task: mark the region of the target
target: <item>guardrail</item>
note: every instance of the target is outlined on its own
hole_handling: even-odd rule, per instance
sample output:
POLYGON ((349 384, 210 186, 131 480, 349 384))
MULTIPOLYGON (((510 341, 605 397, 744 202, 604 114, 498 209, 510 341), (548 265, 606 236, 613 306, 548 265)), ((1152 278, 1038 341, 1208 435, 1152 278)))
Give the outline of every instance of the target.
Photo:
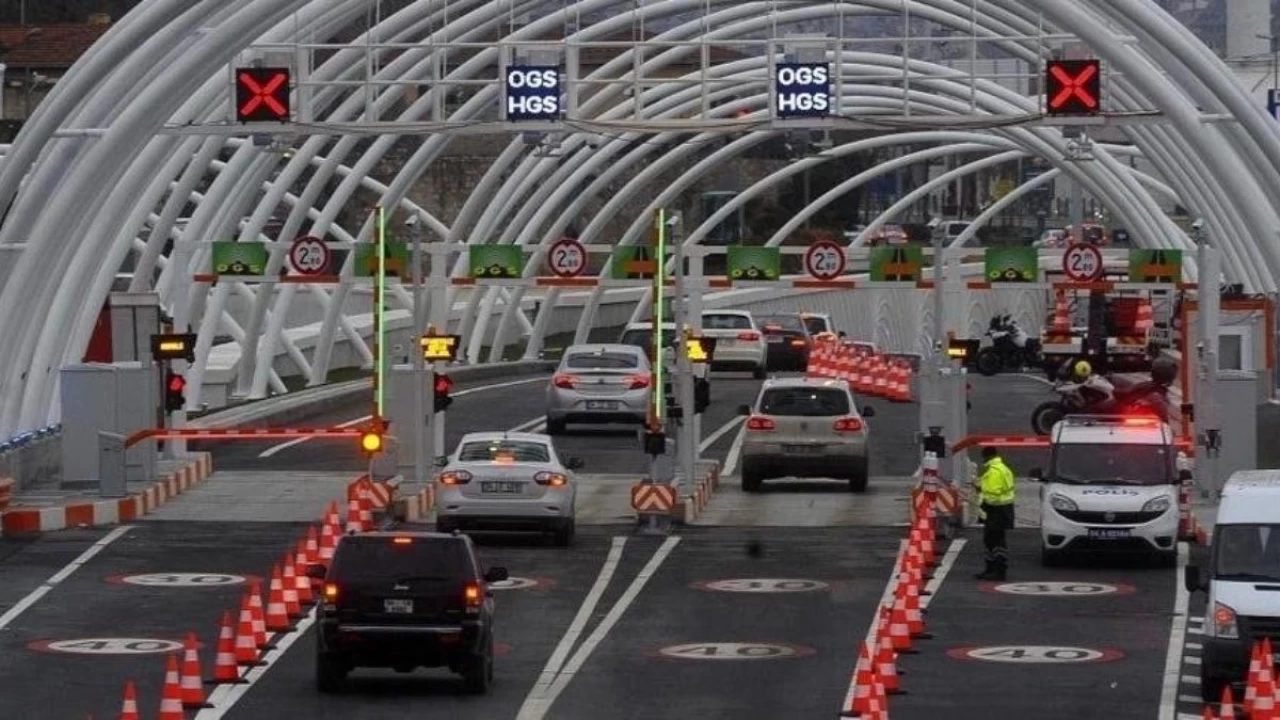
POLYGON ((0 480, 10 479, 19 491, 43 481, 60 477, 61 473, 61 425, 57 424, 15 435, 0 444, 0 480))

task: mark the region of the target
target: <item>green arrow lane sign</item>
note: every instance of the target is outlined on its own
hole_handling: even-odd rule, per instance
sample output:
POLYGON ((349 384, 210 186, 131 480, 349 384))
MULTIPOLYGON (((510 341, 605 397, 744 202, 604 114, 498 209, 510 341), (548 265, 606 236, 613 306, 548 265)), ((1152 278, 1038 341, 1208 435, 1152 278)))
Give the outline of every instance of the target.
POLYGON ((986 249, 984 255, 985 267, 984 280, 993 283, 1033 283, 1038 277, 1038 254, 1036 249, 1031 247, 996 247, 986 249))
POLYGON ((214 241, 212 245, 211 257, 213 274, 226 275, 264 275, 269 255, 267 248, 262 243, 254 242, 214 241))
POLYGON ((752 246, 730 246, 727 250, 726 273, 730 280, 739 281, 770 281, 779 280, 781 273, 780 250, 776 247, 752 246))
POLYGON ((469 249, 470 271, 469 276, 476 279, 518 279, 522 277, 523 263, 523 254, 520 246, 508 244, 471 245, 469 249))

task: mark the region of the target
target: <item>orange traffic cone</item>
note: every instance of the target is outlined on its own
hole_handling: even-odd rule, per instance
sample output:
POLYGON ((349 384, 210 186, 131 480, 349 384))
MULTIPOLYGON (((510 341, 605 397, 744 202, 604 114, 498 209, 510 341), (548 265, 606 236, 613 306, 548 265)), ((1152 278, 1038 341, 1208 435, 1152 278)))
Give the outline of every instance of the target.
MULTIPOLYGON (((237 660, 237 637, 233 627, 231 612, 223 612, 215 662, 213 682, 218 684, 243 682, 239 675, 237 660)), ((256 646, 250 649, 256 650, 256 646)))
POLYGON ((1219 715, 1221 720, 1236 720, 1235 705, 1232 690, 1230 685, 1226 685, 1223 690, 1220 701, 1219 715))
POLYGON ((265 620, 267 629, 273 632, 285 632, 291 630, 292 626, 287 613, 287 607, 284 600, 284 590, 279 565, 273 568, 265 620))
POLYGON ((325 514, 323 522, 324 525, 341 525, 340 515, 339 514, 336 501, 331 501, 325 514))
POLYGON ((304 546, 306 555, 306 563, 309 565, 319 564, 320 560, 319 555, 319 547, 316 529, 313 525, 308 528, 304 546))
POLYGON ((195 709, 211 706, 206 704, 203 690, 201 665, 198 654, 197 640, 194 633, 187 633, 184 644, 184 655, 182 665, 180 683, 181 704, 184 708, 195 709))
POLYGON ((1269 655, 1264 654, 1257 689, 1257 693, 1249 713, 1250 720, 1276 720, 1276 706, 1275 701, 1276 687, 1269 655))
POLYGON ((254 629, 253 614, 249 606, 249 600, 247 594, 243 599, 241 604, 235 641, 235 655, 236 663, 241 666, 256 666, 259 660, 258 646, 254 629))
POLYGON ((271 647, 270 637, 267 633, 265 619, 265 609, 263 605, 260 583, 256 580, 251 583, 248 595, 248 601, 253 623, 254 636, 257 647, 263 649, 271 647))
POLYGON ((889 625, 889 636, 893 649, 899 654, 914 654, 919 651, 912 649, 910 632, 904 605, 899 601, 892 606, 889 625))
POLYGON ((283 586, 283 597, 288 615, 291 619, 301 617, 302 612, 297 589, 297 577, 292 559, 287 552, 284 557, 282 578, 283 586))
POLYGON ((158 716, 159 720, 184 720, 184 716, 179 668, 176 655, 171 653, 168 657, 161 702, 158 716))
POLYGON ((914 639, 932 639, 933 635, 925 631, 925 623, 918 590, 918 586, 914 583, 910 583, 902 600, 907 618, 909 632, 914 639))
POLYGON ((888 691, 878 672, 874 677, 871 708, 865 716, 866 720, 888 720, 888 700, 887 695, 892 694, 896 694, 888 691))
POLYGON ((318 550, 318 561, 327 568, 332 561, 337 540, 337 532, 335 532, 335 528, 340 526, 336 523, 326 523, 322 527, 318 550))
POLYGON ((1203 708, 1201 720, 1217 720, 1217 717, 1214 713, 1210 705, 1205 705, 1203 708))
POLYGON ((875 668, 868 645, 865 640, 861 645, 857 664, 855 670, 855 692, 846 713, 856 718, 864 713, 870 712, 875 681, 875 668))
POLYGON ((300 540, 296 549, 294 561, 294 567, 296 575, 296 590, 299 602, 302 606, 311 606, 315 601, 310 578, 306 574, 306 570, 309 565, 306 552, 305 541, 300 540))
POLYGON ((140 720, 139 710, 137 705, 136 690, 133 681, 127 681, 124 688, 123 698, 119 720, 140 720))
POLYGON ((361 520, 361 510, 359 500, 354 498, 349 501, 348 506, 346 529, 346 533, 359 533, 363 531, 361 520))
MULTIPOLYGON (((878 680, 883 686, 886 693, 893 694, 900 694, 904 693, 900 685, 900 674, 896 667, 896 653, 894 649, 891 635, 887 632, 877 634, 877 652, 875 664, 875 670, 878 680)), ((887 613, 882 616, 889 622, 887 613)))

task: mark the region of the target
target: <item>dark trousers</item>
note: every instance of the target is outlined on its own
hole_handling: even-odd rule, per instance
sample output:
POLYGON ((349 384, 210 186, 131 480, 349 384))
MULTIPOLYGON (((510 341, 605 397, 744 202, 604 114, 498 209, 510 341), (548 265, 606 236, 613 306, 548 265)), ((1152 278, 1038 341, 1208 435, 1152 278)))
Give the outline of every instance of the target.
POLYGON ((983 508, 985 516, 983 535, 983 540, 986 552, 986 559, 988 571, 996 571, 1002 573, 1007 570, 1008 559, 1007 531, 1014 526, 1014 508, 1013 504, 1001 505, 994 505, 984 504, 983 508))

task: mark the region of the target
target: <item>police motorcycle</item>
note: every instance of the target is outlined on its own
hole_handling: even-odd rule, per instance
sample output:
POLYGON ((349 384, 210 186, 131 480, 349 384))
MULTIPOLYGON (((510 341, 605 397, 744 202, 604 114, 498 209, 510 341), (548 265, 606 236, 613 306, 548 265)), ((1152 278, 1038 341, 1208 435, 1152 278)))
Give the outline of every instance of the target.
POLYGON ((1009 314, 995 316, 991 319, 985 336, 990 339, 990 345, 980 350, 975 359, 977 370, 986 376, 993 376, 1004 370, 1017 370, 1029 366, 1039 366, 1041 362, 1041 344, 1039 339, 1031 336, 1022 329, 1009 314))
POLYGON ((1087 361, 1076 359, 1065 362, 1059 372, 1059 381, 1053 386, 1058 399, 1042 403, 1033 410, 1031 417, 1032 430, 1038 435, 1047 435, 1058 421, 1071 414, 1114 415, 1127 415, 1157 417, 1163 422, 1169 422, 1168 390, 1177 377, 1177 363, 1167 358, 1159 358, 1153 362, 1150 380, 1132 380, 1116 375, 1094 375, 1087 361))

